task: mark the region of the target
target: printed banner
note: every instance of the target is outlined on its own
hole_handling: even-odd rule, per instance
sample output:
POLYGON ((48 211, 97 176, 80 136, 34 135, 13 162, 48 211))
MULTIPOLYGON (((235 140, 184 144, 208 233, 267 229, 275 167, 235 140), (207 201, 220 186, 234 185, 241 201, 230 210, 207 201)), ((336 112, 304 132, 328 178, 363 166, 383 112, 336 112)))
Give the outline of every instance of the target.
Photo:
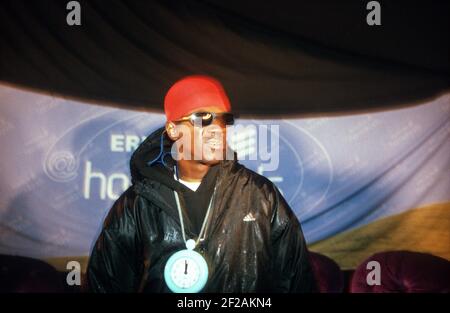
MULTIPOLYGON (((310 249, 330 255, 344 267, 353 267, 370 253, 380 250, 408 249, 429 252, 450 259, 450 93, 425 103, 388 111, 360 114, 275 120, 260 120, 238 119, 236 123, 244 128, 229 140, 244 165, 272 180, 279 188, 301 222, 310 249)), ((77 256, 87 256, 100 230, 103 219, 117 197, 130 186, 129 165, 130 156, 144 138, 165 123, 164 114, 131 111, 80 102, 24 90, 0 84, 0 139, 1 151, 0 178, 0 253, 33 257, 44 259, 77 256)))

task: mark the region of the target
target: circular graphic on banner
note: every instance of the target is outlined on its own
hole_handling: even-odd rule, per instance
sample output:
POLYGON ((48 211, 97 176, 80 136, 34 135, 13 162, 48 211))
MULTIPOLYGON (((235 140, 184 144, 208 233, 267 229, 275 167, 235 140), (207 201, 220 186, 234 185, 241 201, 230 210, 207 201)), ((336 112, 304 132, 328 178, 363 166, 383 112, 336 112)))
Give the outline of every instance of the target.
POLYGON ((65 182, 73 180, 77 176, 78 172, 77 172, 79 165, 78 161, 72 153, 68 151, 56 151, 49 155, 45 162, 45 171, 48 177, 55 181, 60 182, 65 182))

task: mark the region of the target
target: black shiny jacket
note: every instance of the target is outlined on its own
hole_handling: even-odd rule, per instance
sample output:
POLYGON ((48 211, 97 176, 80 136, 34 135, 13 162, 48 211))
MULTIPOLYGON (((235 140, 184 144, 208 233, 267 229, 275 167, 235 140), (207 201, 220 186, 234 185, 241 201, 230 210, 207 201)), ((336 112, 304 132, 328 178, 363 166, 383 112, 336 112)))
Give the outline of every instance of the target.
MULTIPOLYGON (((217 191, 205 240, 197 249, 207 260, 210 272, 208 282, 202 292, 309 292, 314 290, 314 281, 308 258, 308 252, 299 222, 280 192, 271 181, 239 164, 236 160, 221 161, 216 184, 217 191), (244 219, 250 212, 254 219, 244 219)), ((170 168, 160 165, 148 166, 148 162, 159 154, 162 127, 148 137, 133 154, 130 163, 133 183, 114 204, 105 220, 102 231, 93 249, 89 262, 87 273, 88 290, 92 292, 170 292, 165 283, 163 275, 166 262, 173 253, 185 248, 173 191, 182 187, 174 178, 170 168)), ((188 215, 184 215, 185 230, 188 238, 195 238, 188 215)), ((164 136, 164 150, 169 152, 170 140, 164 136)), ((173 165, 173 160, 169 157, 168 163, 173 165)))

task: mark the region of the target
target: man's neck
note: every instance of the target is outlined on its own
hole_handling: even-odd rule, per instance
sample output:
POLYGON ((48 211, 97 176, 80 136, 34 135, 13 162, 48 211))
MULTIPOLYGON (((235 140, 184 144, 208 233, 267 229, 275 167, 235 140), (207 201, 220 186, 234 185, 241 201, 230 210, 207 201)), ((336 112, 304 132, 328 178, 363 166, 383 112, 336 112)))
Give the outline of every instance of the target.
POLYGON ((185 181, 192 182, 196 182, 201 181, 208 171, 210 166, 196 161, 190 160, 179 160, 177 163, 177 167, 179 171, 178 173, 179 177, 180 178, 185 181))

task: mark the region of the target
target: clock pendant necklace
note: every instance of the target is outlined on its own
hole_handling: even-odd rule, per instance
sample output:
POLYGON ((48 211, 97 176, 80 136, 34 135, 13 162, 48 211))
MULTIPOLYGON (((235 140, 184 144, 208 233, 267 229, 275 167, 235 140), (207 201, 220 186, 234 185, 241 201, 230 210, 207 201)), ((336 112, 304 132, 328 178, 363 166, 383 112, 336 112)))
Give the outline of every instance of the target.
POLYGON ((170 256, 165 266, 164 273, 164 278, 167 285, 172 292, 177 293, 196 293, 201 291, 207 283, 209 271, 207 263, 203 256, 194 250, 200 241, 204 241, 205 237, 205 230, 209 220, 209 217, 216 191, 214 187, 214 191, 209 203, 201 229, 197 240, 191 239, 186 239, 184 224, 179 196, 177 192, 174 189, 174 193, 178 211, 183 239, 186 245, 186 249, 181 250, 170 256))

